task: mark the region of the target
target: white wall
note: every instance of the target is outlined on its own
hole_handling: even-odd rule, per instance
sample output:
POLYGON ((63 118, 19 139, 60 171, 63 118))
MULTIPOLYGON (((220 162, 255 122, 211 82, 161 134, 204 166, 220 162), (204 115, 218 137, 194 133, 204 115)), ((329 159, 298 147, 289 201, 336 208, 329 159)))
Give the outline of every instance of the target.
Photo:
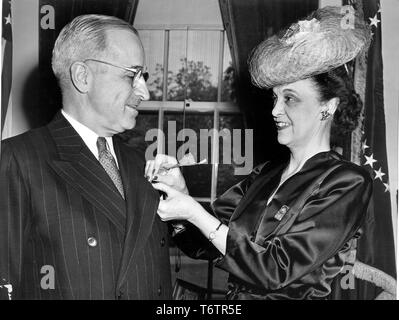
POLYGON ((399 134, 398 130, 399 112, 399 43, 398 30, 399 0, 382 0, 381 3, 382 13, 381 11, 382 29, 382 43, 384 82, 384 101, 386 124, 386 130, 389 174, 391 198, 392 207, 394 211, 396 220, 395 227, 397 227, 397 219, 396 194, 398 187, 398 144, 399 134))
POLYGON ((319 0, 319 8, 321 8, 327 6, 341 6, 343 1, 341 0, 319 0))
POLYGON ((139 0, 134 25, 184 25, 188 24, 193 25, 222 25, 222 21, 219 6, 218 0, 175 0, 171 1, 161 0, 139 0), (171 24, 171 17, 173 17, 173 21, 171 24))

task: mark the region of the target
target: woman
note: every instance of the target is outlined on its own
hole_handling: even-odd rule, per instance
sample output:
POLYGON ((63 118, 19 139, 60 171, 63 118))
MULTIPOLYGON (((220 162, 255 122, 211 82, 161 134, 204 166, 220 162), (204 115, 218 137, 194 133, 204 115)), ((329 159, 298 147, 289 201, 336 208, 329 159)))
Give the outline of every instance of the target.
POLYGON ((288 163, 266 163, 259 166, 244 180, 233 187, 213 203, 214 215, 207 212, 188 194, 183 177, 178 169, 172 169, 163 175, 158 173, 160 168, 166 168, 177 161, 173 158, 161 155, 146 164, 146 174, 151 181, 156 173, 153 187, 166 193, 166 199, 160 201, 158 213, 162 220, 185 220, 189 222, 185 230, 176 234, 174 240, 185 253, 195 258, 217 258, 216 266, 229 272, 229 299, 326 299, 330 293, 332 280, 339 274, 345 264, 353 262, 353 253, 372 190, 372 181, 367 172, 360 167, 344 160, 330 148, 330 133, 333 122, 349 131, 356 126, 361 104, 345 65, 369 45, 370 33, 368 26, 357 16, 352 28, 342 28, 343 10, 339 7, 327 7, 315 11, 307 19, 294 24, 281 36, 275 36, 264 41, 254 51, 250 60, 250 71, 254 83, 263 88, 273 88, 275 102, 272 112, 278 132, 278 141, 290 149, 291 154, 288 163))

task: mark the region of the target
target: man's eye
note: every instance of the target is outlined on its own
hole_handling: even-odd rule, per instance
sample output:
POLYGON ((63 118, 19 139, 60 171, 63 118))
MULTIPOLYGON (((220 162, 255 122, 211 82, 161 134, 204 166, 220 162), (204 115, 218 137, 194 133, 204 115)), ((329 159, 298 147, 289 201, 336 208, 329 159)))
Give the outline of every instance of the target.
POLYGON ((133 75, 128 75, 126 76, 129 81, 132 82, 134 81, 135 76, 133 75))

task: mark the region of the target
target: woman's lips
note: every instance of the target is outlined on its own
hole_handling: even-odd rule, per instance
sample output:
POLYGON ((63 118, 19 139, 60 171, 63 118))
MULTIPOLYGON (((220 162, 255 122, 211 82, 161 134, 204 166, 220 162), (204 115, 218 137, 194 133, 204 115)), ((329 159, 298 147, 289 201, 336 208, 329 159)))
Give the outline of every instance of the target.
POLYGON ((275 121, 275 122, 277 129, 278 130, 282 130, 288 128, 290 125, 291 127, 291 124, 287 122, 279 121, 275 121))

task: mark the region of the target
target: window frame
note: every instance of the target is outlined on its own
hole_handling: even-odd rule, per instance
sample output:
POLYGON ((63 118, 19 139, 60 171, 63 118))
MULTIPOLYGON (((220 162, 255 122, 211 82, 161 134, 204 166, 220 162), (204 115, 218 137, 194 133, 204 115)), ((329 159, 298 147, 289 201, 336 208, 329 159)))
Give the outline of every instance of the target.
MULTIPOLYGON (((161 101, 155 100, 143 101, 137 110, 145 112, 158 112, 158 129, 163 130, 164 116, 164 112, 181 112, 182 117, 186 113, 213 113, 213 128, 208 128, 219 132, 219 119, 220 113, 227 114, 241 114, 237 104, 233 102, 221 102, 222 94, 223 68, 226 32, 222 25, 135 25, 137 31, 147 31, 156 30, 164 32, 163 73, 163 88, 161 101), (201 102, 188 100, 182 101, 167 101, 167 82, 168 72, 170 31, 176 30, 194 31, 219 31, 219 48, 218 71, 217 94, 217 101, 205 102, 201 102)), ((211 187, 210 197, 194 197, 197 201, 211 203, 216 200, 217 192, 217 184, 219 160, 219 142, 218 135, 213 136, 212 160, 211 187)), ((160 135, 157 139, 158 143, 158 153, 165 153, 163 147, 165 144, 163 140, 164 136, 160 135)))

